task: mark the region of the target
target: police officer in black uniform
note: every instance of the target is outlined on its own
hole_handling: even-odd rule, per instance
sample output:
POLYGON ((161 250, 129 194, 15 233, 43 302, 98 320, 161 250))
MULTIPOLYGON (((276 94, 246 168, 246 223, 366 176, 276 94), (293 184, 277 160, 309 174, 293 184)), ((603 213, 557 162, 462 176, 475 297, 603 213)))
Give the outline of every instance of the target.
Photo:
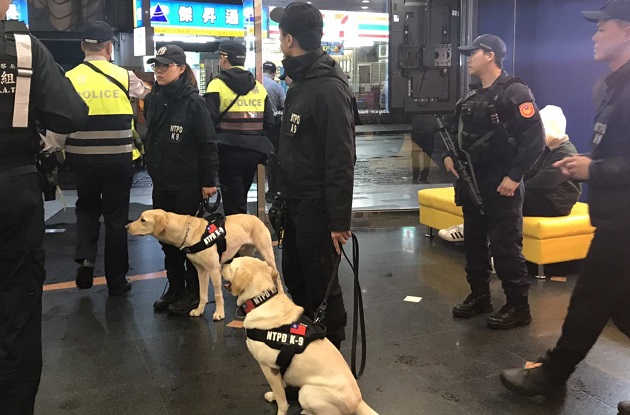
MULTIPOLYGON (((630 269, 627 264, 628 250, 627 236, 630 231, 630 219, 627 214, 630 207, 630 142, 627 135, 630 127, 630 2, 626 0, 611 0, 601 10, 582 12, 588 20, 599 25, 594 36, 594 60, 607 63, 611 71, 596 84, 595 92, 597 115, 594 126, 591 156, 573 155, 558 162, 553 165, 573 180, 589 180, 588 202, 591 223, 597 229, 574 290, 561 336, 554 348, 548 351, 545 356, 526 368, 505 370, 501 375, 502 382, 511 391, 524 396, 564 394, 566 382, 578 363, 584 359, 611 318, 617 327, 630 337, 630 269)), ((630 415, 630 400, 618 405, 619 415, 630 415)))
MULTIPOLYGON (((304 308, 310 317, 323 300, 340 247, 350 236, 351 209, 352 205, 355 149, 354 144, 354 121, 351 92, 348 85, 347 77, 337 63, 321 49, 322 25, 321 11, 309 4, 295 1, 285 8, 275 8, 270 17, 279 24, 281 49, 286 59, 282 61, 286 72, 294 82, 287 95, 281 129, 278 159, 281 195, 286 199, 288 210, 282 261, 283 276, 294 302, 304 308)), ((340 286, 336 280, 329 299, 326 318, 327 337, 337 348, 345 338, 346 313, 340 286)))
POLYGON ((41 328, 42 292, 45 277, 43 244, 44 228, 44 215, 41 180, 35 167, 40 140, 35 123, 36 119, 45 128, 61 133, 70 133, 82 128, 87 121, 88 111, 86 105, 54 61, 49 51, 35 38, 29 35, 25 24, 17 21, 4 21, 10 1, 2 0, 0 4, 0 105, 0 247, 0 414, 32 415, 41 374, 42 360, 41 328))
MULTIPOLYGON (((472 292, 464 302, 454 307, 453 312, 455 317, 467 318, 482 313, 493 312, 489 284, 491 269, 490 258, 492 254, 497 275, 501 280, 508 301, 498 312, 488 318, 489 328, 506 329, 531 323, 531 316, 528 301, 529 282, 525 260, 522 254, 522 239, 523 221, 522 212, 524 189, 522 181, 524 175, 542 154, 545 144, 544 130, 534 98, 528 87, 502 70, 502 62, 506 55, 506 46, 499 37, 492 35, 481 35, 471 45, 460 47, 461 52, 468 56, 468 67, 470 75, 478 77, 480 81, 457 106, 455 124, 458 130, 458 146, 468 153, 484 206, 484 212, 477 208, 459 180, 456 186, 456 199, 463 207, 465 231, 466 273, 472 292)), ((444 157, 445 167, 456 175, 451 157, 444 157)))
MULTIPOLYGON (((147 122, 146 149, 147 168, 153 182, 153 208, 183 215, 194 215, 202 201, 214 195, 219 185, 218 171, 219 165, 216 135, 206 103, 190 80, 195 77, 187 63, 184 50, 177 45, 165 45, 157 50, 156 56, 146 62, 152 64, 156 79, 153 90, 146 96, 144 114, 147 122)), ((175 315, 186 315, 199 305, 199 286, 197 270, 180 247, 161 242, 165 257, 164 262, 169 284, 169 290, 154 303, 154 311, 168 311, 175 315)))

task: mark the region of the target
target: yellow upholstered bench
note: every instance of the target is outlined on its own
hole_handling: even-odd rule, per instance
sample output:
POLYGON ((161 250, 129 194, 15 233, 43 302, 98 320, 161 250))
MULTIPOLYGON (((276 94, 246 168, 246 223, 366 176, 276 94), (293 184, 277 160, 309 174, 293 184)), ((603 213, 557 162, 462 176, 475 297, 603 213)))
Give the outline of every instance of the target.
MULTIPOLYGON (((525 217, 523 233, 523 254, 527 260, 538 265, 537 277, 544 278, 544 265, 552 263, 581 259, 585 258, 594 234, 594 229, 590 223, 587 204, 578 202, 569 216, 552 218, 542 217, 525 217)), ((420 223, 429 227, 429 237, 433 237, 433 229, 441 229, 463 223, 463 215, 461 207, 455 205, 453 187, 441 188, 425 189, 418 191, 418 199, 420 207, 420 223)))

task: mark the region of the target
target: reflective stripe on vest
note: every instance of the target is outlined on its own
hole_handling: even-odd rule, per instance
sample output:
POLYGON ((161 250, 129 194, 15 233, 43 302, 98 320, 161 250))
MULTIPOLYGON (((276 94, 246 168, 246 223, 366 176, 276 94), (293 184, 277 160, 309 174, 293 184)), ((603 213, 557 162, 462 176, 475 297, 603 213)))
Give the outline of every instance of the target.
MULTIPOLYGON (((218 132, 230 132, 234 133, 263 131, 263 123, 265 104, 267 93, 263 85, 256 80, 256 86, 246 95, 240 96, 236 102, 224 116, 219 124, 215 127, 218 132)), ((207 93, 218 93, 220 97, 220 102, 219 113, 223 113, 238 95, 233 91, 220 78, 215 78, 208 84, 207 93)))
POLYGON ((17 74, 14 104, 14 109, 12 125, 15 128, 24 128, 28 127, 29 119, 29 103, 31 84, 31 78, 33 73, 32 66, 32 48, 30 35, 24 34, 15 34, 15 39, 17 55, 17 74))
MULTIPOLYGON (((79 94, 89 107, 89 116, 87 126, 84 130, 69 135, 67 140, 65 149, 68 154, 99 156, 99 160, 107 163, 107 155, 119 156, 110 160, 120 160, 119 155, 128 153, 130 161, 133 148, 133 135, 131 127, 133 111, 129 100, 124 91, 101 74, 95 71, 86 65, 80 64, 66 74, 79 94)), ((125 87, 129 88, 129 74, 126 70, 106 61, 94 60, 89 63, 92 63, 105 73, 116 79, 125 87)))

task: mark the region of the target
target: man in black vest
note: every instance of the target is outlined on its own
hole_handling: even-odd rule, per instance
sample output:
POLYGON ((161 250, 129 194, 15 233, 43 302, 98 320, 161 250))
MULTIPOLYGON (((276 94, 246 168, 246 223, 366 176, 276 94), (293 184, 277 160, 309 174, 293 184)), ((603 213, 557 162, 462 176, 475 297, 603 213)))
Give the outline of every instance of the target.
MULTIPOLYGON (((595 89, 597 116, 594 128, 591 156, 573 155, 554 164, 570 179, 589 182, 588 204, 591 221, 596 231, 581 272, 575 286, 561 336, 556 345, 534 364, 527 365, 526 369, 513 369, 502 371, 501 380, 508 389, 520 395, 528 396, 541 395, 550 396, 563 393, 569 377, 593 346, 610 318, 625 335, 630 336, 630 314, 627 309, 630 302, 630 269, 627 264, 628 249, 627 235, 630 230, 630 219, 627 212, 630 207, 630 146, 628 140, 630 104, 630 2, 626 0, 613 0, 606 3, 600 11, 583 12, 586 19, 598 25, 594 40, 594 60, 608 63, 611 72, 598 82, 595 89)), ((630 401, 619 402, 619 415, 630 415, 630 401)))
POLYGON ((36 119, 45 128, 61 133, 70 133, 82 128, 87 120, 88 109, 52 58, 51 54, 37 39, 31 36, 23 22, 5 20, 10 1, 2 0, 0 4, 0 120, 0 233, 0 413, 6 414, 32 415, 41 374, 42 360, 41 325, 43 283, 45 278, 43 241, 44 231, 44 213, 42 195, 42 184, 35 165, 40 146, 40 140, 35 123, 36 119))
MULTIPOLYGON (((532 94, 528 87, 502 70, 502 63, 506 55, 506 44, 497 36, 488 34, 477 37, 471 45, 458 48, 468 57, 469 75, 479 78, 481 84, 473 85, 467 96, 457 104, 455 122, 458 132, 458 148, 468 153, 467 159, 474 173, 484 207, 484 213, 478 208, 469 194, 463 188, 461 179, 456 185, 456 200, 463 208, 466 235, 465 244, 467 279, 471 287, 471 293, 464 302, 455 306, 452 313, 457 317, 466 318, 493 311, 489 285, 491 270, 490 256, 494 257, 495 268, 508 301, 499 311, 488 318, 488 326, 497 329, 507 329, 531 323, 531 316, 528 301, 529 280, 525 261, 522 252, 523 217, 522 212, 524 190, 522 179, 542 153, 545 145, 545 135, 539 113, 532 94)), ((457 177, 453 161, 448 155, 444 160, 445 167, 457 177)))

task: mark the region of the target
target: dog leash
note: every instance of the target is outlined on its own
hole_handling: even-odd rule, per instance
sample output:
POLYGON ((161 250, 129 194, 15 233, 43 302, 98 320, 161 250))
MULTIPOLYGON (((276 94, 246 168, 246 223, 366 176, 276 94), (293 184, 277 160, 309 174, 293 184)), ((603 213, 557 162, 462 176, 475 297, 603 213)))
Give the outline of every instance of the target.
MULTIPOLYGON (((341 251, 353 272, 354 278, 353 326, 352 331, 351 368, 354 378, 359 379, 362 375, 365 368, 367 351, 366 346, 367 341, 366 339, 365 318, 362 298, 362 294, 359 279, 359 248, 358 239, 354 233, 352 235, 352 262, 341 245, 341 251), (357 369, 357 353, 358 333, 361 337, 361 358, 358 372, 357 369)), ((316 311, 314 322, 316 323, 324 320, 328 299, 335 281, 338 280, 338 270, 341 260, 341 253, 334 264, 333 269, 325 295, 324 299, 316 311)))
POLYGON ((216 195, 217 195, 216 200, 214 204, 210 205, 210 198, 203 199, 200 203, 197 211, 194 216, 198 217, 203 218, 204 214, 207 213, 213 214, 217 210, 221 202, 221 193, 218 189, 216 195))

